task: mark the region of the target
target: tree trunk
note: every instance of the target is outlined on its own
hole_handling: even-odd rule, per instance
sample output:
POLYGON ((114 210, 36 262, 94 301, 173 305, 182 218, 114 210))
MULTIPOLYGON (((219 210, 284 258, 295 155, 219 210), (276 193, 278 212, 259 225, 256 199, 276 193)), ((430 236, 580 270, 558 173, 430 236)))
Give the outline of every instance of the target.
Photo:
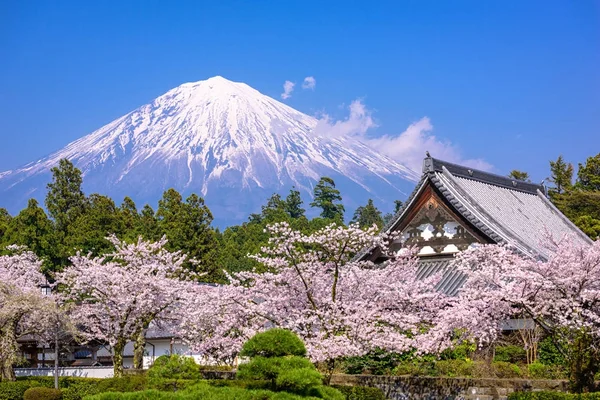
POLYGON ((113 369, 115 378, 119 378, 123 376, 124 372, 123 371, 123 354, 126 343, 126 340, 120 339, 113 348, 113 365, 114 363, 113 369))
POLYGON ((2 368, 1 375, 1 381, 15 381, 16 377, 14 371, 12 367, 12 363, 9 359, 4 359, 2 363, 1 370, 2 368))
POLYGON ((145 329, 141 329, 137 335, 134 343, 133 364, 133 368, 139 370, 143 369, 143 359, 145 348, 145 329))
POLYGON ((2 356, 0 359, 0 377, 2 381, 15 381, 16 377, 12 366, 19 348, 15 338, 16 326, 16 322, 8 322, 5 326, 4 330, 0 331, 0 349, 2 349, 2 356))

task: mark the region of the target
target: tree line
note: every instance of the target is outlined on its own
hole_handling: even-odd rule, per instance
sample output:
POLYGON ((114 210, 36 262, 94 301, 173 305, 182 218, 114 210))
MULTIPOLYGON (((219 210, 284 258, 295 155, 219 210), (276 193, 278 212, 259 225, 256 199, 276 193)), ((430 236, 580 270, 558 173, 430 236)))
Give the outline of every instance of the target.
MULTIPOLYGON (((320 216, 307 219, 305 205, 299 191, 292 188, 286 197, 274 193, 257 213, 251 214, 246 222, 220 230, 212 226, 213 215, 200 195, 192 194, 185 199, 174 188, 165 191, 155 211, 148 203, 140 209, 130 197, 125 197, 119 206, 109 197, 95 193, 86 196, 82 189, 82 173, 69 161, 65 159, 52 169, 52 181, 47 186, 45 209, 34 199, 30 199, 26 207, 13 217, 0 207, 0 249, 13 244, 25 246, 42 259, 44 272, 49 277, 69 264, 69 258, 78 252, 102 255, 115 248, 107 239, 108 234, 114 234, 121 239, 132 242, 140 238, 156 242, 164 236, 168 241, 166 246, 169 251, 180 250, 196 261, 187 265, 196 272, 202 272, 205 280, 211 282, 223 282, 225 278, 223 271, 236 272, 260 268, 259 264, 246 256, 259 251, 269 238, 264 228, 275 222, 288 222, 293 228, 305 233, 311 233, 333 222, 344 224, 344 210, 341 193, 332 178, 322 177, 314 188, 313 199, 309 206, 320 210, 320 216)), ((550 163, 550 187, 548 194, 553 204, 590 237, 595 238, 600 235, 600 153, 580 164, 574 181, 574 166, 561 157, 550 163)), ((376 225, 380 228, 393 217, 391 213, 384 215, 370 198, 366 204, 357 208, 351 221, 364 228, 376 225)), ((514 170, 508 175, 515 179, 530 180, 526 172, 514 170)), ((395 213, 402 207, 402 201, 395 200, 395 213)))
MULTIPOLYGON (((0 207, 0 250, 10 245, 25 246, 43 260, 43 271, 50 279, 55 272, 61 271, 70 263, 69 259, 79 251, 84 254, 103 255, 113 250, 114 246, 107 238, 111 233, 128 242, 134 242, 140 237, 149 241, 157 241, 164 237, 168 240, 166 247, 169 251, 181 251, 196 262, 188 262, 187 268, 204 274, 203 279, 209 282, 222 282, 225 278, 223 270, 234 272, 253 269, 257 263, 247 258, 248 254, 258 251, 269 239, 264 230, 269 223, 287 221, 302 232, 312 232, 334 222, 342 225, 345 212, 340 191, 336 188, 334 180, 328 177, 322 177, 314 188, 314 196, 310 206, 321 210, 319 217, 308 220, 300 192, 293 187, 285 198, 277 194, 273 194, 259 212, 250 215, 247 222, 221 230, 212 226, 213 216, 202 197, 192 193, 185 200, 178 191, 172 188, 165 191, 155 211, 148 203, 140 209, 130 197, 125 197, 119 206, 108 196, 96 193, 86 196, 82 188, 83 182, 82 173, 69 161, 63 158, 52 170, 52 181, 47 186, 45 209, 33 198, 29 200, 27 206, 13 217, 6 210, 0 207)), ((370 199, 367 204, 358 208, 352 221, 363 227, 375 225, 382 227, 385 219, 391 219, 391 214, 384 216, 370 199)), ((402 204, 397 200, 397 208, 402 204)))

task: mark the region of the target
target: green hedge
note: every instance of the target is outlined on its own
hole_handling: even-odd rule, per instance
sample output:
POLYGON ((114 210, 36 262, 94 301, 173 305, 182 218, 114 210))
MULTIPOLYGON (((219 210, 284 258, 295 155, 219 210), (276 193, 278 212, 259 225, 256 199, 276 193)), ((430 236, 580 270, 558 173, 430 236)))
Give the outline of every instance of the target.
POLYGON ((228 400, 232 399, 241 400, 316 400, 320 399, 329 400, 343 400, 343 396, 337 391, 331 388, 326 388, 317 393, 318 397, 311 396, 307 397, 285 392, 274 392, 266 390, 250 390, 234 387, 213 387, 205 383, 199 383, 193 387, 183 391, 177 392, 164 392, 153 390, 131 393, 104 393, 86 398, 86 400, 145 400, 149 399, 158 400, 194 400, 198 399, 209 400, 228 400))
POLYGON ((61 390, 52 388, 42 387, 33 387, 26 390, 23 397, 23 400, 61 400, 62 396, 61 390))
MULTIPOLYGON (((95 378, 65 377, 60 377, 59 382, 59 386, 62 390, 62 400, 81 400, 84 396, 93 395, 105 392, 133 392, 147 390, 148 386, 146 377, 142 375, 133 375, 120 378, 99 379, 95 378)), ((33 387, 39 387, 54 388, 54 377, 20 377, 14 382, 4 381, 0 383, 0 400, 22 400, 26 390, 33 387)))
POLYGON ((538 392, 514 392, 508 395, 508 400, 600 400, 600 392, 579 394, 571 394, 562 392, 540 391, 538 392))
MULTIPOLYGON (((0 400, 22 400, 25 392, 29 388, 33 387, 32 382, 24 381, 17 381, 13 382, 7 381, 2 381, 0 384, 0 400)), ((34 386, 40 386, 39 384, 34 386)))

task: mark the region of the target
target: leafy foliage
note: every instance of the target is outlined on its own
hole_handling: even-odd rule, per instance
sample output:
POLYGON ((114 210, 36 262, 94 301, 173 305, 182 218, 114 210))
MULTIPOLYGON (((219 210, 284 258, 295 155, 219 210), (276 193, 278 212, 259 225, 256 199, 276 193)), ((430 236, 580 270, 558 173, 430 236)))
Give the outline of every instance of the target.
POLYGON ((272 390, 292 393, 305 396, 312 395, 325 398, 336 398, 337 392, 329 390, 322 392, 323 384, 322 376, 308 359, 303 357, 306 353, 306 348, 300 339, 292 332, 281 329, 273 329, 257 334, 245 343, 240 354, 246 357, 250 357, 250 361, 239 366, 237 373, 237 378, 243 380, 268 381, 272 390))
POLYGON ((358 224, 360 228, 365 228, 370 227, 374 225, 381 229, 383 226, 383 219, 382 214, 375 206, 372 199, 369 199, 367 205, 358 207, 351 222, 352 223, 358 224))
POLYGON ((310 205, 313 207, 317 207, 322 209, 321 216, 323 218, 339 221, 343 221, 344 207, 341 203, 342 199, 340 192, 335 187, 335 182, 330 177, 322 177, 314 188, 314 197, 313 201, 310 205))
POLYGON ((175 354, 167 357, 165 361, 155 362, 148 371, 148 377, 150 381, 155 381, 161 379, 198 379, 200 375, 199 367, 196 363, 193 358, 175 354))
POLYGON ((62 400, 62 395, 61 390, 57 389, 42 387, 34 387, 26 390, 23 396, 23 400, 62 400))
POLYGON ((523 171, 517 170, 513 170, 507 175, 511 178, 519 181, 530 182, 530 178, 528 173, 523 171))
POLYGON ((522 347, 514 345, 507 345, 505 346, 496 346, 495 349, 494 361, 506 362, 513 363, 522 363, 526 362, 526 351, 522 347))
POLYGON ((295 334, 288 330, 284 329, 274 328, 255 335, 243 345, 240 354, 243 357, 262 357, 269 358, 274 357, 295 356, 302 357, 306 356, 306 349, 303 342, 295 334))

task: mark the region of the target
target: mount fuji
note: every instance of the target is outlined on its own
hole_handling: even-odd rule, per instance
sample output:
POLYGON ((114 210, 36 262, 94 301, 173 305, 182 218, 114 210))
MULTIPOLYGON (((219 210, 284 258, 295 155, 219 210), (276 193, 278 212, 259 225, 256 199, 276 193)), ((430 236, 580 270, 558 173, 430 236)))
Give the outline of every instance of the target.
POLYGON ((182 85, 46 157, 17 169, 0 173, 0 206, 14 213, 24 207, 28 198, 34 197, 43 202, 46 192, 46 185, 51 179, 50 171, 63 157, 70 160, 83 172, 84 190, 87 194, 95 192, 111 196, 118 203, 126 196, 130 196, 140 208, 145 202, 155 207, 164 190, 173 187, 186 196, 193 192, 204 197, 219 226, 242 222, 252 212, 256 212, 274 192, 285 194, 294 186, 301 191, 305 201, 309 201, 314 185, 322 175, 334 179, 343 196, 346 209, 350 212, 370 198, 383 210, 391 210, 394 199, 405 199, 419 176, 401 163, 383 156, 353 137, 332 137, 316 133, 317 120, 263 94, 243 83, 233 82, 218 76, 206 80, 182 85))

